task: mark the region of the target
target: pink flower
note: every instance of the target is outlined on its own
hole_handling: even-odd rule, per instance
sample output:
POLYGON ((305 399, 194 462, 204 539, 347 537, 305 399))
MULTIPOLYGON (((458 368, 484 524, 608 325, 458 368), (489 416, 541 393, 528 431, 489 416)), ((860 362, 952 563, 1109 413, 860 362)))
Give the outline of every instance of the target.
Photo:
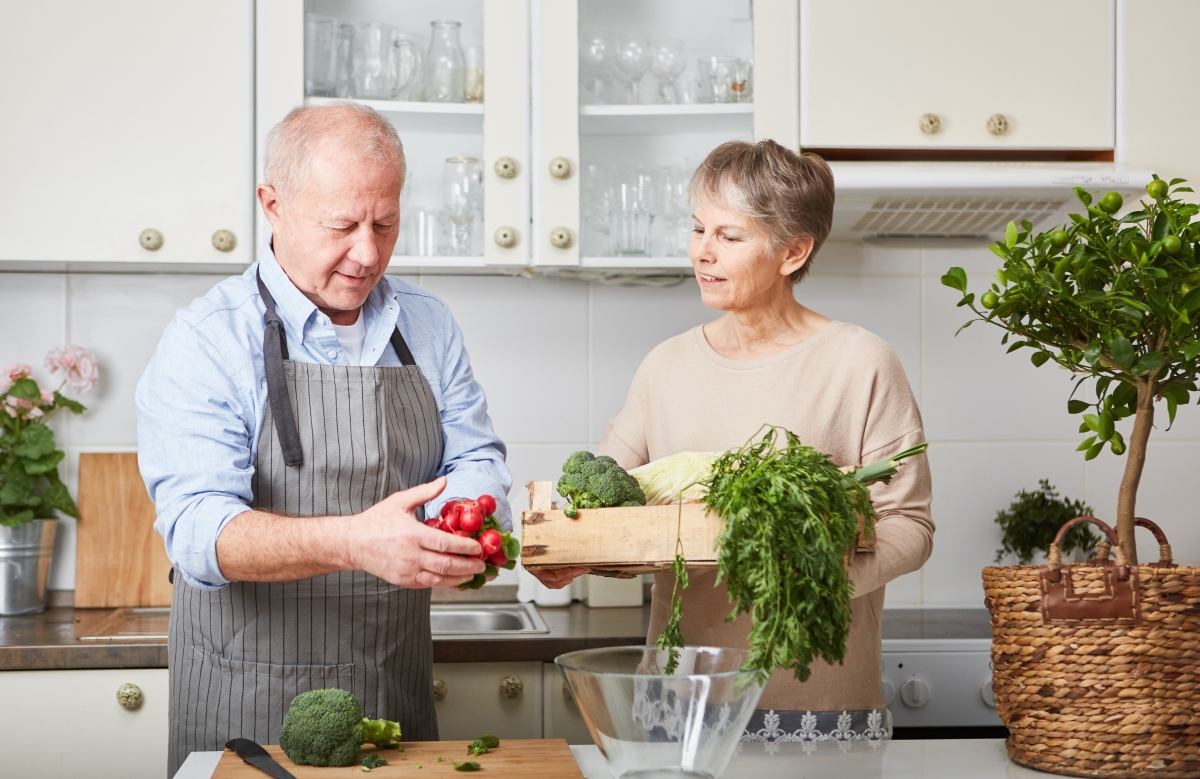
POLYGON ((44 414, 41 408, 35 407, 31 408, 26 415, 26 418, 30 420, 35 420, 41 418, 44 414))
POLYGON ((19 379, 24 378, 28 378, 32 372, 32 368, 29 364, 10 363, 5 370, 5 374, 11 383, 19 379))
POLYGON ((8 391, 11 386, 11 382, 6 375, 0 373, 0 395, 2 395, 8 391))
POLYGON ((15 409, 7 405, 3 406, 4 410, 8 413, 10 417, 16 418, 18 415, 15 409))
POLYGON ((61 369, 66 373, 66 380, 77 393, 82 394, 93 388, 99 379, 99 373, 97 359, 93 353, 81 347, 69 345, 65 347, 52 350, 45 358, 45 365, 53 373, 61 369))
POLYGON ((45 389, 41 389, 40 395, 41 399, 44 404, 52 404, 54 401, 54 392, 50 390, 45 389))
POLYGON ((25 409, 25 410, 33 408, 32 402, 23 398, 8 397, 8 403, 18 409, 25 409))

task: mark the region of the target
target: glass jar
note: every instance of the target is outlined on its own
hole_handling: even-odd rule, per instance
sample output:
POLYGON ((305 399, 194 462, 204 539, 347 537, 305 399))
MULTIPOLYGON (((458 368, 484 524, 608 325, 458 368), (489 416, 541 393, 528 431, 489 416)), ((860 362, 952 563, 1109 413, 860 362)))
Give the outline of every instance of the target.
POLYGON ((461 23, 453 21, 432 21, 431 26, 431 37, 429 49, 425 58, 424 99, 431 102, 464 102, 464 58, 460 40, 461 23))

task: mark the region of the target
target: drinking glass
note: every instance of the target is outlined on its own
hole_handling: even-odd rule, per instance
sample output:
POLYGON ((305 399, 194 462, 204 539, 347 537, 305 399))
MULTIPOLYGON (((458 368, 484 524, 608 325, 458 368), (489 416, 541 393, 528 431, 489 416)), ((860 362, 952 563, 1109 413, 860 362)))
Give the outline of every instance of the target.
POLYGON ((648 36, 637 34, 619 34, 617 38, 616 55, 614 61, 617 72, 625 79, 626 102, 632 104, 640 104, 640 80, 650 68, 651 58, 650 40, 648 36))
POLYGON ((360 98, 389 99, 393 96, 396 74, 395 58, 396 54, 395 45, 398 34, 398 29, 390 25, 375 23, 360 23, 355 25, 351 44, 354 96, 360 98))
POLYGON ((352 48, 354 25, 350 23, 343 23, 339 25, 336 43, 336 59, 335 96, 344 98, 353 96, 354 92, 353 81, 353 55, 352 48))
POLYGON ((733 88, 734 76, 740 60, 735 57, 713 57, 701 58, 698 62, 699 71, 704 81, 709 101, 716 103, 726 103, 735 102, 736 94, 733 88))
POLYGON ((461 256, 470 254, 472 233, 474 221, 482 212, 483 169, 478 159, 466 157, 453 157, 445 160, 443 171, 442 190, 444 210, 451 223, 449 239, 449 254, 461 256))
POLYGON ((606 94, 613 64, 615 46, 611 36, 603 33, 593 32, 584 35, 580 43, 580 75, 584 79, 585 87, 592 95, 592 102, 596 104, 606 103, 606 94))
POLYGON ((707 102, 706 86, 698 71, 694 69, 690 69, 683 72, 676 80, 676 88, 680 103, 687 104, 697 104, 707 102))
POLYGON ((424 207, 411 209, 403 220, 403 232, 406 236, 405 251, 408 256, 438 256, 442 243, 444 214, 438 210, 424 207))
POLYGON ((609 218, 612 200, 612 170, 606 165, 591 164, 585 166, 582 172, 581 185, 581 251, 584 256, 607 256, 611 250, 609 218))
POLYGON ((305 47, 304 52, 305 94, 312 96, 335 96, 337 71, 337 57, 338 23, 335 18, 309 13, 305 13, 305 47))
POLYGON ((683 71, 686 65, 685 56, 685 47, 683 41, 675 39, 663 39, 652 41, 651 50, 650 72, 658 79, 660 97, 663 103, 670 104, 676 103, 675 80, 683 71))
POLYGON ((464 97, 466 102, 475 103, 482 103, 484 99, 484 52, 482 47, 476 46, 472 46, 463 48, 464 66, 465 70, 464 81, 464 97))
POLYGON ((620 256, 650 256, 650 236, 653 217, 651 206, 651 174, 647 168, 630 168, 620 172, 613 183, 609 215, 609 230, 613 254, 620 256))
POLYGON ((429 49, 425 58, 424 99, 431 102, 448 102, 459 103, 464 102, 464 58, 460 40, 461 23, 454 21, 432 21, 431 26, 431 37, 429 49))
POLYGON ((735 94, 736 102, 753 102, 753 61, 739 60, 733 76, 732 88, 735 94))
POLYGON ((395 71, 393 98, 398 100, 415 101, 420 99, 425 41, 423 36, 401 33, 396 36, 394 65, 395 71))

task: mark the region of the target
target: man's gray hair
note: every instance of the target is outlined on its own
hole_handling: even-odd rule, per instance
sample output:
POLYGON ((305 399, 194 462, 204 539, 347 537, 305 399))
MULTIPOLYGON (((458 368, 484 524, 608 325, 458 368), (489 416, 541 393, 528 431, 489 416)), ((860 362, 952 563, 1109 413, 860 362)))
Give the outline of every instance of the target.
POLYGON ((308 182, 309 166, 313 150, 321 140, 334 135, 357 149, 358 156, 395 164, 403 181, 407 169, 402 142, 394 126, 374 109, 353 101, 336 101, 322 106, 300 106, 293 109, 270 130, 266 138, 264 157, 264 180, 285 197, 304 190, 308 182))

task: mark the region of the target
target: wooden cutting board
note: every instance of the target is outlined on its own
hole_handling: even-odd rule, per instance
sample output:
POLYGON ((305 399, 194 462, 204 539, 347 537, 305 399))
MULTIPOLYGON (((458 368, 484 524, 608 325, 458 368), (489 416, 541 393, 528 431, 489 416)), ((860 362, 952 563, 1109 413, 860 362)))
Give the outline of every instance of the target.
MULTIPOLYGON (((518 779, 582 779, 582 774, 566 741, 562 739, 538 739, 534 740, 502 740, 500 747, 480 756, 467 755, 468 741, 451 741, 402 743, 403 752, 366 747, 362 751, 359 759, 377 751, 390 764, 364 773, 359 762, 344 768, 297 766, 288 759, 279 746, 270 744, 264 747, 271 757, 298 779, 327 779, 369 776, 373 779, 391 779, 395 777, 417 777, 421 779, 450 778, 473 776, 518 779), (480 771, 473 773, 457 772, 451 759, 460 762, 470 760, 480 764, 480 771)), ((225 750, 213 775, 213 779, 263 779, 266 775, 258 769, 245 763, 233 751, 225 750)))
POLYGON ((78 503, 80 515, 77 531, 75 606, 81 608, 170 606, 172 589, 168 577, 171 565, 166 555, 163 540, 153 529, 156 512, 139 473, 136 453, 82 453, 80 457, 78 503))

